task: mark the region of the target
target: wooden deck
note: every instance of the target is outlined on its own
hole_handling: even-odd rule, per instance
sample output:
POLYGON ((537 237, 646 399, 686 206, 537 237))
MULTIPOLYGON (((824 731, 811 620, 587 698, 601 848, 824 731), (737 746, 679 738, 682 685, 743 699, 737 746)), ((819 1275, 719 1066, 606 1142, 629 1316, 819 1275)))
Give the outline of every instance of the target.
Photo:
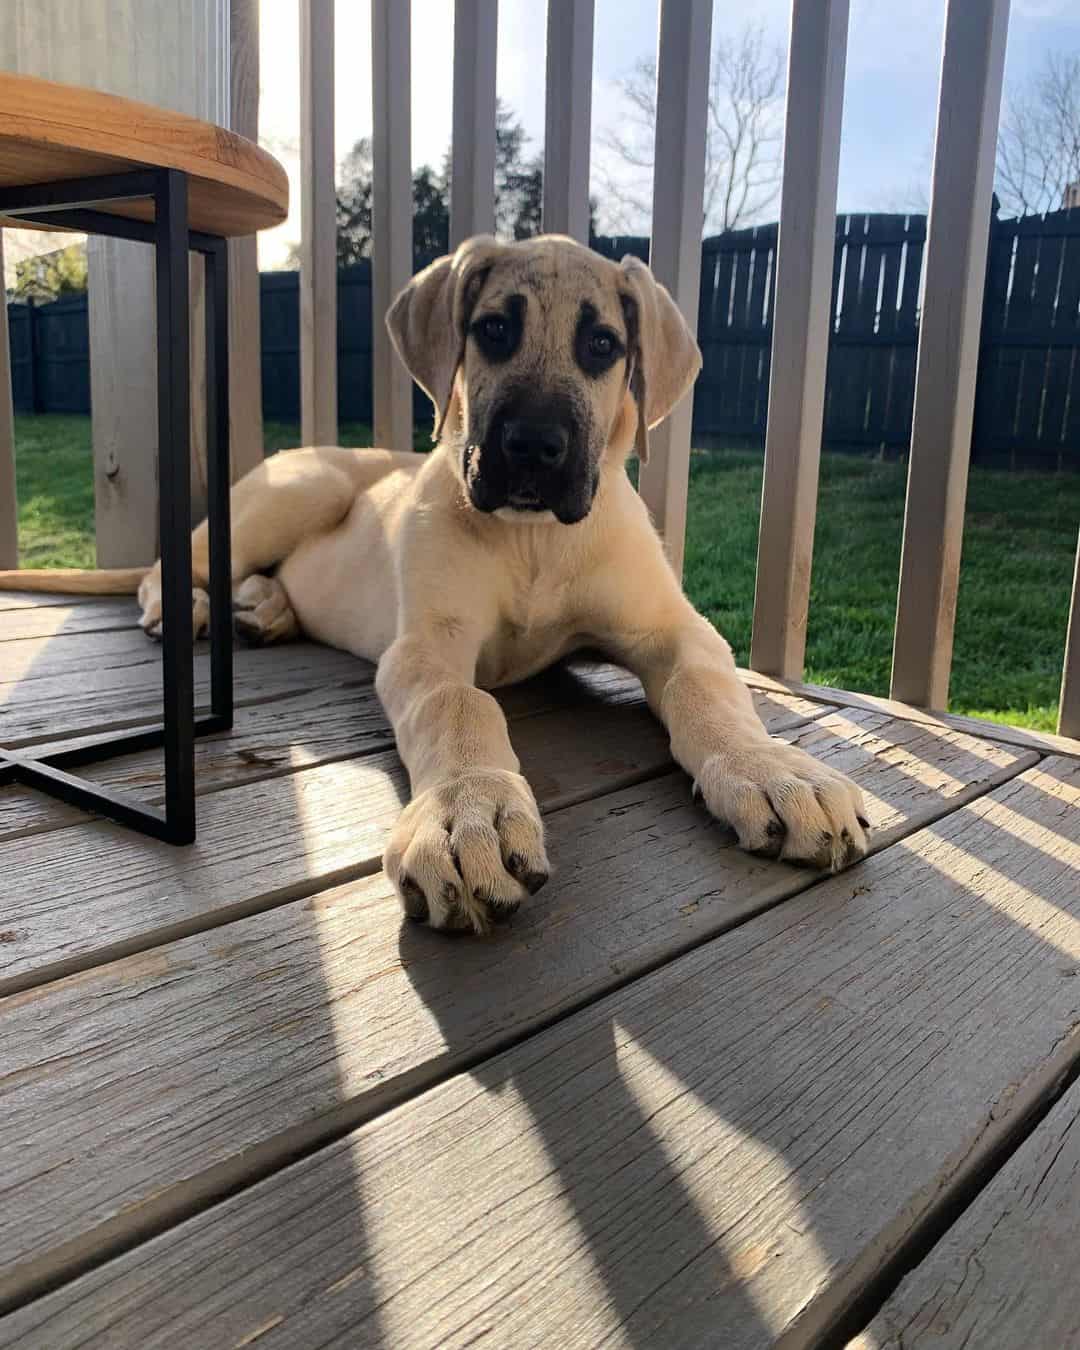
MULTIPOLYGON (((682 1345, 1061 1346, 1080 1344, 1080 1291, 1072 1276, 1080 1219, 1080 810, 1080 744, 918 714, 856 696, 752 682, 770 728, 851 773, 863 786, 875 830, 873 857, 834 879, 741 855, 694 801, 631 677, 585 662, 504 695, 514 741, 546 815, 556 876, 525 912, 488 940, 450 939, 402 922, 378 855, 407 789, 366 665, 326 649, 299 645, 238 654, 236 731, 199 744, 200 841, 181 851, 146 840, 17 787, 0 790, 0 1347, 322 1347, 682 1345)), ((124 602, 45 603, 0 595, 0 745, 58 743, 153 714, 159 661, 124 602)), ((152 799, 158 791, 159 756, 141 753, 87 772, 152 799)))

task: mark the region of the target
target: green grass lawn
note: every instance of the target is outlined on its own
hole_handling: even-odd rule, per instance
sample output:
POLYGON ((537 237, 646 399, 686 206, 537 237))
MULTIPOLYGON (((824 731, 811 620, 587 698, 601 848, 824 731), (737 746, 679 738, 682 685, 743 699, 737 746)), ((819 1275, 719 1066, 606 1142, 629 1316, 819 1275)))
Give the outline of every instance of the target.
MULTIPOLYGON (((1046 730, 1054 728, 1080 505, 1080 476, 1052 476, 973 470, 970 479, 957 619, 951 707, 957 711, 1046 730)), ((823 456, 807 651, 806 680, 876 694, 887 693, 904 502, 905 467, 856 457, 823 456)), ((745 664, 749 654, 762 463, 760 453, 696 452, 692 459, 685 574, 688 594, 732 642, 738 660, 745 664)), ((24 566, 93 566, 93 503, 89 418, 48 415, 16 418, 20 540, 24 566)), ((266 446, 272 451, 298 443, 296 425, 267 423, 266 446)), ((370 428, 356 423, 340 428, 341 444, 370 444, 370 428)), ((416 447, 430 443, 420 432, 416 447)))

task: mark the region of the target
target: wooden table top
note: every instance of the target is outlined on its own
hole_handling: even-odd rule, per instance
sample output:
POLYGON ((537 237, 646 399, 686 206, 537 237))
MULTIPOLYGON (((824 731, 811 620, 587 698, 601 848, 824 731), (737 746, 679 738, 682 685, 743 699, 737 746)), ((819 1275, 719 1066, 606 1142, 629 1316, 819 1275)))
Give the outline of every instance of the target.
MULTIPOLYGON (((288 211, 288 182, 284 169, 273 157, 248 140, 214 124, 154 106, 100 92, 22 75, 0 73, 0 188, 149 168, 175 168, 188 173, 190 228, 227 237, 248 234, 281 223, 288 211)), ((143 200, 110 203, 98 209, 143 220, 153 218, 153 203, 143 200)), ((33 227, 33 221, 20 218, 17 225, 33 227)))

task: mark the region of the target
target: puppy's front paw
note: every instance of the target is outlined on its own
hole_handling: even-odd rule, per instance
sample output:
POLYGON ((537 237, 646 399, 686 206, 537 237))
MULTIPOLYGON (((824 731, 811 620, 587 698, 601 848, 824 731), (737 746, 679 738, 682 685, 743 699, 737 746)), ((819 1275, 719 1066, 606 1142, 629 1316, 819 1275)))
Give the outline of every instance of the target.
POLYGON ((740 847, 750 852, 835 872, 866 855, 868 826, 860 790, 851 780, 800 750, 776 739, 765 739, 709 757, 698 777, 697 786, 711 812, 736 830, 740 847))
POLYGON ((503 770, 473 770, 431 788, 413 800, 399 818, 384 855, 384 869, 397 888, 407 916, 437 928, 471 930, 483 935, 495 924, 509 920, 527 895, 535 893, 547 881, 550 870, 544 847, 543 828, 532 791, 521 775, 503 770))

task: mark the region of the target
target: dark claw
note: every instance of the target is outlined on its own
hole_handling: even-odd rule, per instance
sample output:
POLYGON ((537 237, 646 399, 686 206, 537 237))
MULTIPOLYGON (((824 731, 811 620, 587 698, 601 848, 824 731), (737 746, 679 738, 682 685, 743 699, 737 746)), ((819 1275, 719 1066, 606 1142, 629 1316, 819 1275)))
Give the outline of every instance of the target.
POLYGON ((493 924, 500 925, 508 923, 518 911, 520 902, 516 901, 501 904, 488 904, 487 908, 489 916, 493 924))
POLYGON ((409 875, 403 875, 400 879, 400 886, 404 901, 405 912, 409 918, 417 922, 427 922, 430 916, 427 899, 418 884, 409 875))
POLYGON ((234 635, 252 647, 258 647, 263 645, 264 639, 263 630, 251 615, 249 611, 241 611, 233 610, 232 623, 234 635))
POLYGON ((766 835, 770 838, 783 838, 786 834, 786 828, 780 819, 771 819, 766 826, 766 835))
POLYGON ((857 821, 862 828, 868 830, 871 828, 870 823, 866 818, 861 815, 857 815, 857 821))
POLYGON ((519 853, 515 852, 508 857, 506 864, 507 869, 511 875, 525 886, 530 895, 534 895, 549 880, 549 873, 542 871, 530 871, 527 859, 519 853))

